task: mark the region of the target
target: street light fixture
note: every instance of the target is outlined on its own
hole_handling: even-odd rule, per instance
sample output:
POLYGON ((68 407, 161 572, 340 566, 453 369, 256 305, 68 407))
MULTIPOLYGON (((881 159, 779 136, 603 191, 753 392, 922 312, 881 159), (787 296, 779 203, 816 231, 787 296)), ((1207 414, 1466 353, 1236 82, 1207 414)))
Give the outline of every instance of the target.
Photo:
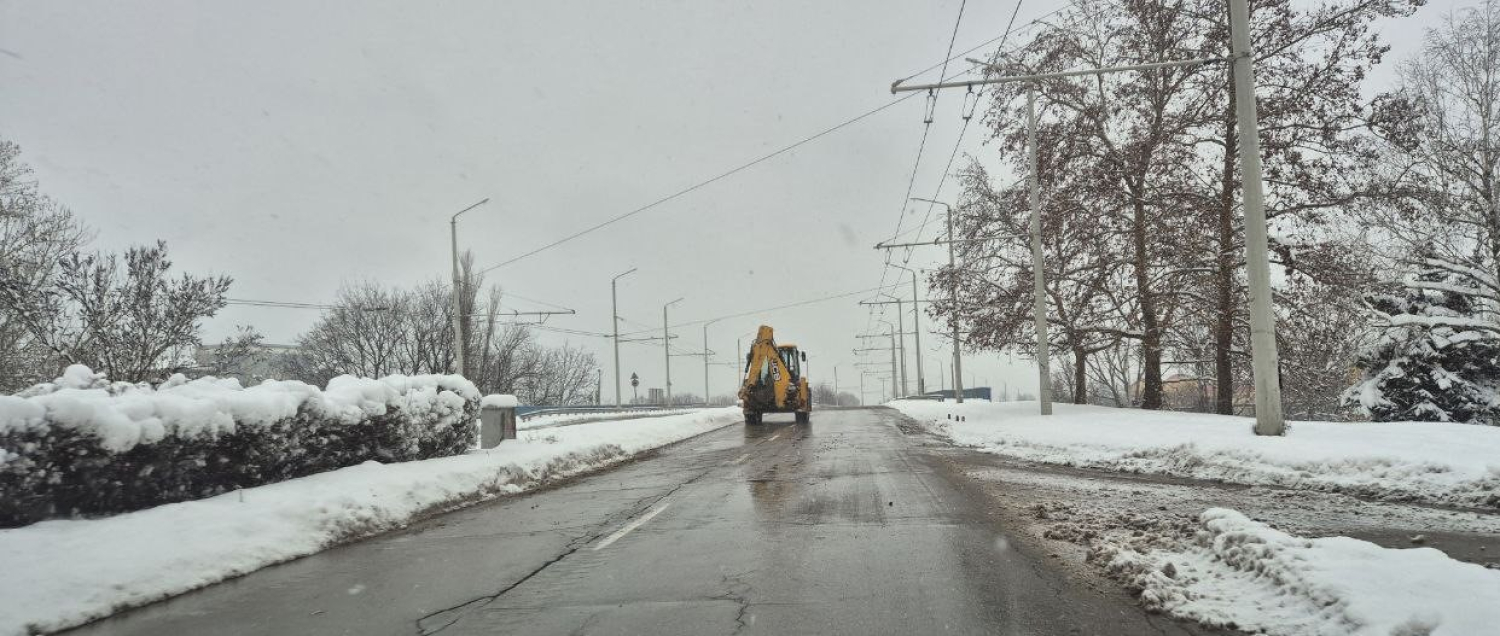
POLYGON ((614 358, 614 378, 616 393, 616 408, 622 408, 622 399, 619 350, 619 333, 618 329, 619 321, 617 302, 617 281, 624 276, 636 272, 637 268, 633 268, 612 278, 611 285, 612 311, 612 323, 614 358))
POLYGON ((663 305, 663 337, 665 357, 665 388, 666 402, 665 406, 670 407, 672 404, 672 385, 670 375, 670 336, 668 324, 668 308, 673 305, 685 299, 683 298, 678 298, 663 305))
POLYGON ((455 358, 455 373, 462 376, 466 374, 466 361, 467 335, 463 327, 465 322, 461 306, 462 291, 459 276, 458 253, 456 223, 459 216, 489 202, 490 198, 486 197, 482 200, 457 212, 451 216, 450 221, 452 280, 452 304, 455 358))

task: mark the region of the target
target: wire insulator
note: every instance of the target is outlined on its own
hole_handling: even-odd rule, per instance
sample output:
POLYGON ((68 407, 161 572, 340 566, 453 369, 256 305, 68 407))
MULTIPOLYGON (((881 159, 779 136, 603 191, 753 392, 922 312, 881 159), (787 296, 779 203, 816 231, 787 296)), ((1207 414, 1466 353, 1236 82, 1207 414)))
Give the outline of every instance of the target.
POLYGON ((973 117, 979 101, 979 94, 975 92, 972 84, 968 86, 968 90, 965 96, 961 114, 963 120, 968 121, 973 117))
POLYGON ((933 123, 935 116, 935 111, 937 99, 935 90, 929 89, 924 120, 924 124, 929 124, 933 123))

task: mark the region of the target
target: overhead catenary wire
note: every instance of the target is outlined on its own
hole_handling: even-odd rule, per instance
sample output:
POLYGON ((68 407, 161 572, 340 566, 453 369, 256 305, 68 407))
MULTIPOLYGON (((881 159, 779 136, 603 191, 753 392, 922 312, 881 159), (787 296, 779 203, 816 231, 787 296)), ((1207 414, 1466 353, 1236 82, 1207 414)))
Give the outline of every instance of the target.
MULTIPOLYGON (((923 130, 905 192, 900 203, 894 235, 900 235, 902 231, 927 141, 930 135, 937 98, 935 93, 928 93, 928 101, 923 130)), ((940 64, 939 77, 946 77, 948 65, 954 58, 952 54, 958 31, 961 25, 964 11, 966 7, 966 0, 962 0, 950 37, 944 59, 940 64)), ((880 286, 885 287, 886 276, 890 269, 891 255, 888 251, 884 256, 884 267, 881 274, 880 286)), ((908 262, 910 251, 902 263, 908 262)))
MULTIPOLYGON (((952 152, 931 198, 935 200, 939 198, 944 186, 951 175, 952 167, 960 150, 967 131, 972 121, 972 116, 965 116, 952 152)), ((1003 51, 1008 41, 1009 34, 1023 4, 1025 0, 1017 0, 1000 45, 999 50, 1003 51)), ((919 236, 930 221, 935 204, 929 203, 923 221, 916 229, 919 236)), ((909 264, 913 248, 907 248, 902 263, 909 264)), ((985 90, 981 87, 974 97, 976 104, 982 97, 985 90)))
MULTIPOLYGON (((846 298, 875 291, 882 288, 870 288, 838 293, 811 299, 769 307, 745 311, 719 316, 673 324, 668 328, 675 328, 698 325, 711 322, 775 311, 794 308, 846 298)), ((642 334, 661 330, 660 326, 633 332, 621 332, 621 336, 642 334)))

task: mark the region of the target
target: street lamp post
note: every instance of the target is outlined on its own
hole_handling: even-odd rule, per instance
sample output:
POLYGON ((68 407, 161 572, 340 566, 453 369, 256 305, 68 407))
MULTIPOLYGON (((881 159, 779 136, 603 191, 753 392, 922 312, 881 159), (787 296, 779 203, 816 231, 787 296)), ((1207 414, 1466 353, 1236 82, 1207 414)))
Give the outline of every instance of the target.
POLYGON ((663 305, 663 337, 665 357, 665 388, 666 402, 665 406, 670 407, 672 404, 672 384, 670 374, 670 336, 668 324, 668 308, 673 305, 683 300, 683 298, 679 298, 663 305))
POLYGON ((463 291, 460 284, 456 223, 459 216, 471 210, 487 203, 490 199, 486 198, 452 215, 450 222, 452 280, 452 306, 455 359, 455 373, 462 376, 466 375, 466 361, 467 335, 463 327, 464 323, 463 312, 461 306, 461 298, 463 291))
POLYGON ((914 342, 916 357, 917 395, 926 395, 923 367, 922 348, 920 338, 921 328, 919 316, 919 303, 917 279, 916 271, 906 267, 892 263, 892 265, 911 274, 912 278, 912 295, 913 329, 914 342))
POLYGON ((611 285, 612 311, 612 320, 614 363, 614 377, 616 393, 616 408, 622 408, 622 395, 620 371, 619 342, 619 333, 618 328, 619 320, 617 304, 617 282, 620 278, 637 271, 637 267, 631 269, 612 278, 611 285))
POLYGON ((888 321, 880 320, 889 328, 890 340, 891 364, 892 400, 899 395, 899 388, 897 384, 899 379, 897 360, 897 353, 898 347, 896 341, 897 328, 888 321))
POLYGON ((957 403, 963 403, 964 399, 961 369, 961 343, 957 318, 958 303, 957 292, 957 274, 954 250, 953 219, 952 209, 950 205, 944 202, 919 198, 913 198, 916 200, 945 206, 946 227, 947 229, 949 268, 954 280, 950 286, 954 311, 954 317, 952 331, 955 398, 957 403))
POLYGON ((895 327, 897 338, 897 347, 899 359, 899 369, 900 395, 909 395, 906 368, 906 358, 904 344, 906 333, 904 329, 904 311, 902 307, 903 301, 898 297, 882 292, 881 295, 891 299, 896 303, 898 320, 895 327))

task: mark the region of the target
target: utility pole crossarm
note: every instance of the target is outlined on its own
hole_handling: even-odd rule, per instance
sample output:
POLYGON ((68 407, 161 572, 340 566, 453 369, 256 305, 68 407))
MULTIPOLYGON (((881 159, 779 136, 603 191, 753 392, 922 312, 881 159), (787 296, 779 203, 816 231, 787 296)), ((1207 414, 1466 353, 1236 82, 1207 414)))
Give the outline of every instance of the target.
POLYGON ((905 243, 879 243, 874 246, 874 249, 896 249, 908 247, 936 246, 960 243, 982 242, 994 240, 1015 239, 1020 239, 1027 238, 1020 235, 996 235, 987 237, 963 238, 948 240, 936 239, 929 241, 905 243))
POLYGON ((1168 61, 1121 66, 1013 76, 1006 76, 976 80, 903 86, 900 79, 891 86, 891 93, 922 91, 955 88, 968 88, 977 86, 1036 81, 1072 77, 1098 75, 1119 72, 1152 70, 1169 68, 1204 65, 1229 61, 1227 57, 1210 57, 1185 60, 1168 61))

